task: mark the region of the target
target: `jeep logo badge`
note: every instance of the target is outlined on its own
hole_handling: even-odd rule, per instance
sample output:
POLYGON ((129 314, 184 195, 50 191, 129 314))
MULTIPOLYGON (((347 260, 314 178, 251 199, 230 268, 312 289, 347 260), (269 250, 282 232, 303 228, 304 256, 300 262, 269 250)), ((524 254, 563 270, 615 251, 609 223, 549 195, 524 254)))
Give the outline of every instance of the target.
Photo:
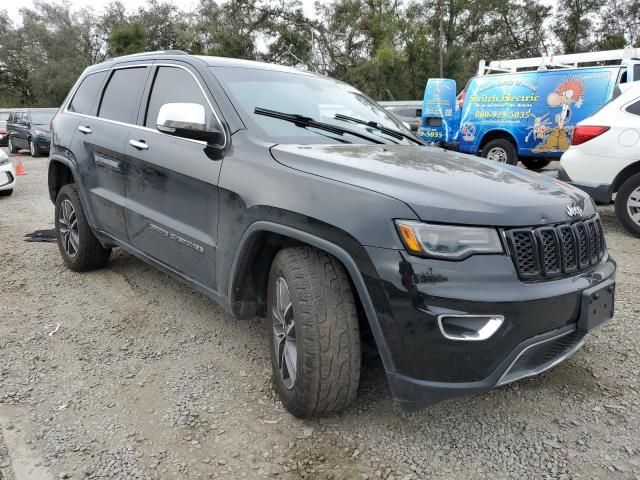
POLYGON ((583 213, 583 209, 576 203, 574 201, 574 203, 567 205, 566 210, 567 215, 570 217, 581 217, 583 213))

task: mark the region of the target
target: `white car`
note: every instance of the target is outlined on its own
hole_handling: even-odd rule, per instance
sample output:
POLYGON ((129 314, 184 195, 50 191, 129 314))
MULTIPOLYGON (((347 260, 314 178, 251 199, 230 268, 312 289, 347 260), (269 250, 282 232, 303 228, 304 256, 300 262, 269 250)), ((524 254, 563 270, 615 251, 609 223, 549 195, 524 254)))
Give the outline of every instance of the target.
POLYGON ((8 156, 4 151, 0 150, 0 196, 8 196, 12 194, 15 186, 16 180, 16 175, 15 168, 13 164, 10 160, 8 156))
POLYGON ((640 237, 640 81, 617 86, 612 99, 593 115, 577 124, 573 134, 571 147, 562 155, 558 178, 585 191, 598 203, 608 204, 615 197, 615 209, 617 218, 630 233, 640 237))

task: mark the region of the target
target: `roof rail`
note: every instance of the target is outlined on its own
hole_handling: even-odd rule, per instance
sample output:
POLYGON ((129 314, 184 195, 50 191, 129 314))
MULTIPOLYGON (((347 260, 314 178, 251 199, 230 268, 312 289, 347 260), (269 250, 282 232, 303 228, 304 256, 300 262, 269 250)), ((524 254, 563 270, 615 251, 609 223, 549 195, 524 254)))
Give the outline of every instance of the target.
POLYGON ((487 67, 485 60, 480 61, 477 75, 481 76, 493 73, 515 73, 524 69, 528 69, 537 68, 537 70, 578 68, 583 64, 610 61, 620 61, 621 65, 625 60, 636 59, 640 59, 640 48, 634 48, 628 47, 624 49, 572 54, 554 55, 508 60, 491 61, 487 67))
POLYGON ((131 54, 115 57, 110 60, 135 57, 153 55, 161 54, 172 55, 189 55, 189 53, 185 51, 181 50, 157 50, 159 51, 142 52, 131 54))

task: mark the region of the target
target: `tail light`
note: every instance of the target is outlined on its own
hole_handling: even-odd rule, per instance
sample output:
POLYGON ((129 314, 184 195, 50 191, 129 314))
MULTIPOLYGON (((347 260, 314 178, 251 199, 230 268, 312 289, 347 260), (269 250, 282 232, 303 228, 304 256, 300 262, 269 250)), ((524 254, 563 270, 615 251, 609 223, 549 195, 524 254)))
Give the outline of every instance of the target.
POLYGON ((607 126, 598 126, 582 125, 578 125, 575 129, 573 135, 571 143, 573 145, 579 145, 591 140, 604 133, 611 128, 607 126))

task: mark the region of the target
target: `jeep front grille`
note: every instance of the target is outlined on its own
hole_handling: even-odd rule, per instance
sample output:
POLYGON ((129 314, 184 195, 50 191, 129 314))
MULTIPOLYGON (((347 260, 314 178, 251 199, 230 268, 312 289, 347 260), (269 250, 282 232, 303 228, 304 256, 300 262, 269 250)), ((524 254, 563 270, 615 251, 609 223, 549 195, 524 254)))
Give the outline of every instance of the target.
POLYGON ((599 218, 596 216, 589 219, 570 223, 534 228, 521 228, 505 230, 506 239, 519 277, 524 280, 532 280, 550 278, 572 274, 589 268, 599 263, 604 258, 606 247, 602 226, 599 218))

